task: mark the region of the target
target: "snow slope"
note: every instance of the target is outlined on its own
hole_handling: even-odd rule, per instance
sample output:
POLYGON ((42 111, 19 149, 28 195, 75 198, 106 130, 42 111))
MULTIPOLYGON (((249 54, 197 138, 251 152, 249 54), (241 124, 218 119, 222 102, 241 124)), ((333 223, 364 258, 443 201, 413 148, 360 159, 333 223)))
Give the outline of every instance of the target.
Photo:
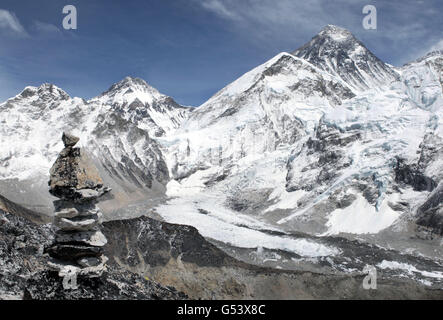
MULTIPOLYGON (((193 112, 176 132, 159 140, 165 152, 173 183, 168 183, 168 191, 176 197, 201 206, 208 201, 200 197, 201 193, 217 201, 218 212, 228 211, 250 216, 284 230, 298 230, 319 235, 354 234, 376 234, 414 215, 418 206, 426 199, 439 180, 442 167, 441 158, 429 146, 431 141, 441 138, 442 104, 441 67, 438 54, 396 70, 381 61, 347 31, 338 27, 328 26, 309 43, 292 54, 282 53, 244 75, 220 91, 193 112), (430 184, 430 189, 421 189, 418 185, 422 180, 430 184), (198 186, 189 187, 190 181, 198 181, 198 186), (404 177, 409 174, 413 176, 412 180, 404 177)), ((169 205, 171 212, 179 211, 177 199, 161 207, 165 217, 169 205)))

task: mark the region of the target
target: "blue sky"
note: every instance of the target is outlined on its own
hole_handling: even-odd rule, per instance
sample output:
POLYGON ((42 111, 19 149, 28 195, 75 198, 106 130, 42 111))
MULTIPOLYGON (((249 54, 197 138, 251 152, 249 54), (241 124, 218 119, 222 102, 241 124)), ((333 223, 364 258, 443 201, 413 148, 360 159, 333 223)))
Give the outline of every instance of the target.
POLYGON ((37 86, 45 82, 53 83, 65 90, 72 96, 90 98, 103 92, 112 84, 129 75, 143 78, 150 84, 183 105, 199 105, 220 89, 249 70, 283 51, 292 51, 309 41, 325 24, 335 24, 349 29, 371 50, 384 61, 396 65, 401 65, 434 49, 443 49, 443 23, 441 18, 443 0, 302 0, 133 0, 129 1, 83 0, 0 0, 0 102, 15 95, 28 85, 37 86), (365 30, 362 26, 362 8, 368 4, 376 5, 378 13, 378 30, 365 30), (62 26, 62 8, 69 4, 75 5, 78 12, 78 30, 64 30, 62 26))

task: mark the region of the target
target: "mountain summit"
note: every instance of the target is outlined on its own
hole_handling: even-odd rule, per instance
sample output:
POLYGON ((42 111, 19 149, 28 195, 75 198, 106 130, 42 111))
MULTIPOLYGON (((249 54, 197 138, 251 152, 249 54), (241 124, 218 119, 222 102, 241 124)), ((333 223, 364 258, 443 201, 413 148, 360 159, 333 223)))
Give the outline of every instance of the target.
POLYGON ((104 102, 108 104, 121 103, 130 103, 137 99, 144 103, 151 103, 155 100, 161 98, 163 95, 159 91, 148 84, 145 80, 138 78, 128 76, 122 80, 114 84, 106 91, 97 97, 104 102))
POLYGON ((131 77, 125 77, 124 79, 114 84, 106 91, 97 97, 92 99, 91 102, 99 103, 105 105, 109 105, 127 120, 134 122, 141 128, 147 130, 151 136, 162 136, 167 132, 177 128, 182 121, 187 117, 188 109, 180 105, 170 97, 161 93, 156 89, 151 86, 143 79, 131 77))
POLYGON ((397 74, 393 69, 378 58, 361 43, 352 33, 345 29, 334 25, 327 25, 309 42, 292 53, 294 55, 307 61, 329 73, 342 79, 352 88, 356 91, 361 91, 382 86, 390 83, 398 78, 397 74))

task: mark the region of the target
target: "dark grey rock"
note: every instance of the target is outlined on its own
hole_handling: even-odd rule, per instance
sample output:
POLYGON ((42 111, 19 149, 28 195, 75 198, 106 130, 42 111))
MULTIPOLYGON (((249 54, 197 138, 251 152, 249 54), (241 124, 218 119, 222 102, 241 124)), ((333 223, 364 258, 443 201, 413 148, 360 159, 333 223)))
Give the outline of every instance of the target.
POLYGON ((415 191, 433 191, 438 184, 431 178, 426 176, 418 169, 416 165, 410 165, 406 164, 404 159, 397 157, 396 165, 394 169, 395 177, 395 181, 398 183, 403 183, 407 185, 411 185, 415 191))
POLYGON ((69 290, 64 289, 61 279, 56 272, 50 271, 43 271, 36 274, 26 282, 26 287, 24 288, 23 299, 28 300, 83 300, 87 299, 100 300, 174 300, 187 299, 186 295, 172 288, 166 288, 152 281, 147 280, 142 277, 121 269, 114 268, 98 278, 80 277, 77 278, 77 289, 69 290))
POLYGON ((442 236, 443 236, 443 183, 441 183, 428 198, 425 203, 418 208, 417 213, 418 218, 416 224, 430 228, 434 232, 442 236))
POLYGON ((62 244, 56 244, 48 248, 46 252, 50 254, 51 257, 65 261, 75 262, 81 258, 86 257, 99 257, 103 252, 103 248, 99 247, 90 246, 84 245, 62 244))

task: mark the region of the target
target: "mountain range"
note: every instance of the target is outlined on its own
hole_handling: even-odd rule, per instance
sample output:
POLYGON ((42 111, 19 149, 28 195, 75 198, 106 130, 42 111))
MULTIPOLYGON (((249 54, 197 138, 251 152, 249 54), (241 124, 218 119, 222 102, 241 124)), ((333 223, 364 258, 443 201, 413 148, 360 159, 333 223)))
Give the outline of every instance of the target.
MULTIPOLYGON (((147 214, 175 223, 193 225, 204 236, 228 251, 243 249, 272 250, 274 265, 291 264, 293 269, 311 259, 340 256, 344 249, 338 244, 321 240, 328 237, 343 237, 438 260, 442 257, 443 213, 443 52, 437 51, 401 67, 394 67, 380 60, 346 29, 328 25, 308 43, 291 53, 281 53, 245 74, 218 92, 202 105, 194 108, 182 106, 141 79, 127 77, 90 101, 71 96, 51 83, 26 88, 19 94, 0 104, 0 194, 21 205, 48 214, 53 211, 47 185, 49 168, 62 148, 60 138, 63 131, 70 131, 80 137, 81 145, 89 152, 106 184, 113 188, 113 194, 102 205, 108 219, 147 214), (291 252, 300 258, 285 262, 279 251, 291 252), (300 233, 307 237, 288 237, 300 233)), ((381 267, 409 269, 409 265, 386 262, 381 267)), ((437 272, 428 278, 443 283, 443 273, 437 272)))

